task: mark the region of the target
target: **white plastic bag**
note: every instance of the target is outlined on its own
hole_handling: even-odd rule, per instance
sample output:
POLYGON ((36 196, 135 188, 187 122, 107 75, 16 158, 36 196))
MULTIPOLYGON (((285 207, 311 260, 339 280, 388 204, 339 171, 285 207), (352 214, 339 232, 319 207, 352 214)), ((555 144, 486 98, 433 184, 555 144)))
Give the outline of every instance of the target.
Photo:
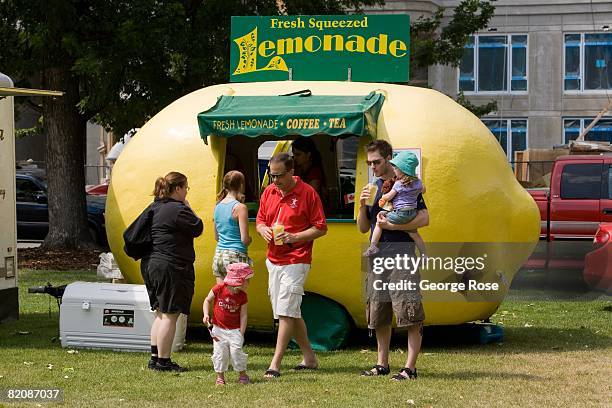
POLYGON ((108 279, 124 279, 119 268, 115 261, 112 253, 108 252, 99 254, 100 262, 97 268, 97 276, 108 279))
POLYGON ((186 334, 188 323, 188 316, 181 313, 178 318, 176 323, 176 327, 175 336, 173 340, 172 349, 173 352, 179 351, 183 349, 185 345, 186 334))

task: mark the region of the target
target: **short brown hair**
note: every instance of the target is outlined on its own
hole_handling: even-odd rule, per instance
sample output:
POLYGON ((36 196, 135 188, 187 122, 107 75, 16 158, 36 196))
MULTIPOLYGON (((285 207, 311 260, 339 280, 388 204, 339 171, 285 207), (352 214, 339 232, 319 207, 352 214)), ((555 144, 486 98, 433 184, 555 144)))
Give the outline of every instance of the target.
POLYGON ((158 177, 155 182, 155 186, 153 192, 153 196, 160 199, 169 198, 176 189, 180 187, 185 187, 187 183, 187 177, 181 173, 177 172, 169 172, 166 176, 162 177, 158 177))
POLYGON ((294 162, 292 157, 290 154, 286 153, 278 153, 271 157, 270 162, 271 163, 283 163, 286 171, 288 171, 293 170, 294 166, 294 162))
POLYGON ((366 152, 373 152, 378 151, 381 156, 386 159, 387 157, 392 156, 393 150, 391 145, 387 141, 383 140, 376 140, 369 143, 366 147, 366 152))

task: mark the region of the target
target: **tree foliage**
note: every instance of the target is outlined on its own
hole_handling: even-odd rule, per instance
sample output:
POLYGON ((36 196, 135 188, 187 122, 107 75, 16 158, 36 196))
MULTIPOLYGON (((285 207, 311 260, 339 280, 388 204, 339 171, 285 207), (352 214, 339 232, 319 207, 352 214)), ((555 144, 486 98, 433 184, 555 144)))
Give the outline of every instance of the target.
POLYGON ((479 118, 488 114, 489 113, 498 109, 497 101, 492 101, 484 105, 475 105, 468 100, 464 95, 463 91, 460 91, 457 96, 456 101, 458 103, 470 111, 479 118))
POLYGON ((463 53, 463 47, 467 42, 470 35, 485 28, 493 15, 495 8, 486 0, 463 0, 453 11, 453 15, 449 23, 440 30, 444 15, 444 9, 439 7, 432 17, 417 19, 411 26, 411 37, 412 41, 411 52, 411 64, 416 66, 425 67, 436 64, 459 66, 463 53))

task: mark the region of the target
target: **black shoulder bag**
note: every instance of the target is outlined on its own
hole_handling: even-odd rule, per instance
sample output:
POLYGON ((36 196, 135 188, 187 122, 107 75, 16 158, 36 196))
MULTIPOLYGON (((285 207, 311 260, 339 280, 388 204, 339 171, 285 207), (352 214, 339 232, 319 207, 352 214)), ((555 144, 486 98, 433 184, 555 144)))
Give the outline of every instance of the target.
POLYGON ((153 214, 152 206, 151 205, 143 211, 125 231, 123 234, 125 244, 124 247, 124 251, 127 255, 135 260, 139 260, 149 254, 152 250, 152 242, 151 229, 153 214))

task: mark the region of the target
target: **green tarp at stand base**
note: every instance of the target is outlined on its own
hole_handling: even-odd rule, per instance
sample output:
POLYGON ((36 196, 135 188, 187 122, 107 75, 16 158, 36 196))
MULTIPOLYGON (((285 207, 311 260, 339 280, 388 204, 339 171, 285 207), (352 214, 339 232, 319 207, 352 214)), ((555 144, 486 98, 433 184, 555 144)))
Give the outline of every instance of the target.
MULTIPOLYGON (((332 351, 342 348, 346 343, 351 330, 351 321, 345 309, 340 305, 332 300, 322 296, 311 293, 306 293, 303 297, 301 308, 301 313, 307 327, 308 337, 314 351, 332 351)), ((290 344, 290 348, 298 348, 297 344, 293 338, 290 344)))
POLYGON ((365 96, 344 96, 312 95, 307 91, 298 95, 276 96, 221 96, 214 107, 197 115, 201 138, 206 142, 209 135, 213 135, 226 138, 239 135, 254 137, 269 135, 280 138, 291 135, 310 136, 323 133, 332 136, 353 135, 375 137, 378 116, 385 97, 379 93, 373 92, 365 96))

